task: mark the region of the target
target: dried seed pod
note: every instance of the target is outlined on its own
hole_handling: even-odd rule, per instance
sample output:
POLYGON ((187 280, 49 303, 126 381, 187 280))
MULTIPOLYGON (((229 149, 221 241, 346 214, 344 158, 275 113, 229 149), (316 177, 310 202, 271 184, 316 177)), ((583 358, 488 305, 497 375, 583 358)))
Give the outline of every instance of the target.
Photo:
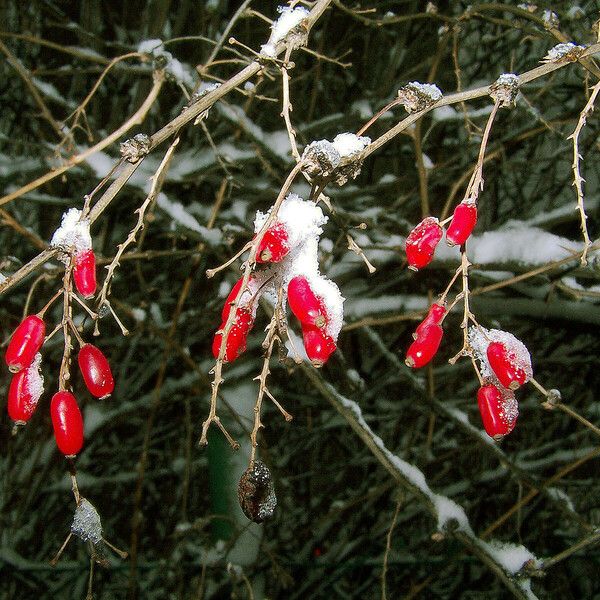
POLYGON ((254 522, 259 523, 272 516, 277 504, 277 500, 274 489, 271 473, 267 466, 262 461, 254 461, 244 472, 241 477, 238 486, 238 498, 241 509, 247 518, 254 522))

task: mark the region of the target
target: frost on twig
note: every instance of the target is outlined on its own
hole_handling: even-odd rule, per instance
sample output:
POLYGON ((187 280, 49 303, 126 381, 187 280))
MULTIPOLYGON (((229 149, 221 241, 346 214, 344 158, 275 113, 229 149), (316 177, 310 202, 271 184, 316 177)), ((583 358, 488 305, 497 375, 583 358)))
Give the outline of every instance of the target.
POLYGON ((120 144, 120 152, 122 157, 129 162, 133 164, 137 162, 147 155, 150 151, 150 138, 144 134, 137 134, 132 138, 126 140, 120 144))
POLYGON ((297 49, 307 44, 308 30, 306 24, 306 20, 309 15, 309 11, 302 7, 291 8, 279 6, 277 10, 280 14, 279 18, 272 23, 271 30, 271 34, 267 43, 261 46, 260 55, 273 58, 276 54, 276 47, 281 41, 285 41, 290 49, 297 49))
POLYGON ((427 109, 440 100, 443 95, 440 89, 434 84, 425 84, 417 82, 411 82, 398 90, 398 98, 408 113, 416 112, 427 109))
POLYGON ((579 59, 586 48, 583 46, 569 42, 567 43, 560 43, 551 48, 548 53, 541 62, 546 63, 557 62, 575 62, 579 59))
POLYGON ((558 17, 556 13, 551 10, 547 9, 542 13, 542 18, 545 28, 549 30, 552 29, 556 29, 560 26, 560 22, 558 17))
POLYGON ((516 96, 517 96, 519 88, 519 79, 517 75, 510 73, 503 73, 490 87, 490 95, 494 101, 498 103, 499 107, 509 108, 515 105, 516 96))

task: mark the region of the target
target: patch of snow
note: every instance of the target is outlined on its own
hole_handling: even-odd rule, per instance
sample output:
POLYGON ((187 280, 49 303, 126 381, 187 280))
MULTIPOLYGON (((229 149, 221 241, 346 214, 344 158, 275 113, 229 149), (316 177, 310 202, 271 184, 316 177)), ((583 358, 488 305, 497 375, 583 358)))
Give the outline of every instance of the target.
MULTIPOLYGON (((288 243, 291 248, 298 246, 302 243, 310 238, 317 238, 322 232, 322 226, 327 223, 328 219, 323 213, 321 208, 317 206, 312 202, 306 201, 296 194, 290 193, 284 200, 279 209, 276 220, 284 224, 288 237, 288 243)), ((258 211, 254 223, 254 230, 257 234, 271 214, 271 209, 265 213, 258 211)))
POLYGON ((371 138, 364 136, 358 136, 352 133, 346 132, 337 135, 334 139, 332 143, 334 147, 338 152, 341 158, 351 157, 360 153, 371 143, 371 138))
POLYGON ((434 493, 429 487, 422 471, 415 466, 403 460, 391 452, 385 445, 380 437, 376 435, 364 419, 361 409, 357 403, 344 397, 330 384, 325 384, 345 408, 351 411, 361 427, 369 436, 391 464, 405 480, 425 495, 431 503, 437 515, 438 521, 438 528, 442 529, 451 520, 455 520, 459 529, 472 535, 472 530, 467 516, 462 508, 452 500, 441 495, 434 493))
POLYGON ((29 401, 29 405, 35 407, 44 391, 44 378, 40 371, 42 357, 40 353, 37 353, 32 363, 28 368, 25 375, 26 391, 30 397, 29 401))
POLYGON ((271 24, 271 33, 267 44, 261 45, 261 54, 270 57, 274 57, 276 53, 276 46, 281 41, 295 28, 301 24, 303 20, 309 16, 309 11, 301 6, 295 8, 279 6, 277 9, 280 14, 279 18, 271 24))
POLYGON ((584 47, 575 44, 571 42, 565 43, 560 43, 551 48, 545 57, 545 60, 552 61, 557 61, 569 54, 575 51, 583 51, 584 47))
POLYGON ((538 564, 538 559, 528 549, 521 545, 493 541, 485 544, 488 551, 494 558, 509 574, 513 575, 521 570, 524 564, 531 560, 538 564))
POLYGON ((76 253, 93 248, 90 232, 90 224, 88 219, 81 219, 82 211, 76 208, 71 208, 63 214, 60 227, 54 233, 50 243, 51 247, 56 247, 68 249, 74 249, 76 253))
POLYGON ((419 92, 423 95, 428 97, 432 102, 436 102, 441 99, 443 95, 441 91, 435 84, 427 83, 424 84, 416 81, 408 83, 408 85, 419 92))
POLYGON ((165 194, 161 192, 158 196, 157 201, 158 206, 170 216, 175 221, 181 225, 200 234, 206 242, 213 246, 218 245, 222 240, 221 232, 217 229, 209 229, 199 224, 197 220, 189 213, 181 203, 169 200, 165 194))

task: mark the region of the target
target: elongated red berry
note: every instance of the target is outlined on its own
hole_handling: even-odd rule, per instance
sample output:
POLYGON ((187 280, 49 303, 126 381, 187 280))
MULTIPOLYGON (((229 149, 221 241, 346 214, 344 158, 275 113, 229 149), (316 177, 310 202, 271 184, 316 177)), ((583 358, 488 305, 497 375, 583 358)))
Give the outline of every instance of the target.
POLYGON ((39 367, 42 357, 38 354, 30 367, 22 370, 13 376, 9 389, 7 407, 8 413, 11 419, 17 424, 25 424, 32 416, 36 408, 43 391, 44 378, 39 371, 39 367))
POLYGON ((291 279, 288 285, 288 303, 292 312, 298 318, 302 325, 309 325, 323 329, 327 324, 327 313, 322 300, 315 295, 308 280, 305 276, 300 275, 291 279))
POLYGON ((274 263, 280 262, 290 251, 290 247, 288 243, 288 233, 284 223, 277 222, 268 228, 263 237, 258 248, 255 260, 259 263, 273 262, 274 263))
MULTIPOLYGON (((227 337, 226 348, 224 358, 224 362, 232 362, 242 354, 246 349, 248 335, 253 326, 254 322, 252 315, 247 309, 242 308, 237 310, 236 317, 227 337)), ((219 355, 222 341, 222 331, 226 325, 226 320, 221 325, 218 332, 214 336, 212 348, 214 358, 217 359, 219 355)))
POLYGON ((480 387, 477 395, 478 405, 485 431, 491 437, 498 441, 513 430, 515 426, 518 414, 518 406, 513 392, 509 390, 499 390, 495 385, 490 384, 480 387))
POLYGON ((437 219, 433 217, 426 217, 411 231, 406 240, 406 254, 410 269, 417 270, 424 267, 430 263, 433 258, 435 249, 443 234, 443 231, 437 219))
POLYGON ((45 330, 45 323, 38 315, 30 315, 25 318, 16 329, 8 345, 5 355, 5 361, 11 372, 16 373, 22 369, 30 366, 36 354, 39 350, 44 342, 45 330))
POLYGON ((78 354, 78 364, 86 386, 91 394, 95 397, 103 399, 111 395, 114 389, 114 381, 109 362, 105 356, 98 348, 91 344, 84 344, 81 348, 78 354))
POLYGON ((75 397, 69 391, 60 391, 55 393, 51 401, 51 416, 54 432, 55 439, 59 450, 66 456, 71 457, 79 453, 83 445, 83 419, 75 397))
POLYGON ((414 336, 416 340, 420 332, 431 325, 439 325, 442 319, 447 312, 445 306, 435 303, 431 305, 431 306, 427 315, 423 321, 417 326, 414 336))
POLYGON ((443 330, 441 326, 436 324, 431 324, 420 329, 416 338, 407 350, 405 362, 410 368, 420 368, 426 365, 433 359, 439 348, 443 335, 443 330))
POLYGON ((97 284, 96 279, 96 265, 95 256, 93 250, 89 249, 80 252, 76 255, 75 264, 73 271, 73 277, 77 291, 85 298, 90 298, 94 296, 97 284))
POLYGON ((491 342, 487 348, 487 356, 489 364, 502 386, 514 390, 521 386, 529 379, 529 375, 524 365, 515 352, 510 349, 502 342, 491 342))
POLYGON ((446 241, 449 246, 460 245, 464 244, 471 234, 477 222, 477 208, 475 204, 462 202, 455 208, 452 219, 446 233, 446 241))
POLYGON ((303 323, 302 327, 304 347, 307 355, 314 366, 318 368, 324 365, 337 347, 335 342, 332 337, 326 334, 324 330, 312 325, 304 325, 303 323))

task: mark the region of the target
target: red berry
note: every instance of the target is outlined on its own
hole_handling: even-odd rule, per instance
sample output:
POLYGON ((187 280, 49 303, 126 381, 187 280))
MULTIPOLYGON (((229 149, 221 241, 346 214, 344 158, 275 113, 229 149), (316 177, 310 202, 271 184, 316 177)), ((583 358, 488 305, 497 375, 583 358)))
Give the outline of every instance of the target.
MULTIPOLYGON (((254 323, 252 315, 248 310, 243 308, 237 310, 236 318, 230 330, 227 338, 224 362, 232 362, 246 350, 247 337, 254 323)), ((221 325, 220 330, 214 336, 212 348, 214 359, 218 358, 221 346, 222 336, 221 330, 226 326, 226 320, 221 325)))
POLYGON ((45 323, 38 315, 30 315, 25 318, 16 329, 8 345, 5 356, 5 361, 11 372, 16 373, 22 369, 30 366, 36 354, 39 350, 44 342, 45 330, 45 323))
POLYGON ((79 252, 76 256, 73 274, 76 290, 85 298, 90 298, 94 296, 96 289, 96 265, 95 256, 93 250, 89 249, 79 252))
POLYGON ((114 380, 109 363, 104 354, 96 347, 91 344, 84 344, 81 348, 78 354, 78 364, 86 386, 90 392, 94 397, 103 399, 111 395, 114 389, 114 380))
POLYGON ((288 303, 291 310, 303 325, 309 325, 323 329, 327 323, 327 314, 322 301, 313 292, 309 282, 306 277, 299 275, 290 280, 288 287, 288 303))
POLYGON ((288 242, 288 234, 285 226, 282 222, 277 222, 267 229, 261 241, 257 250, 256 259, 257 263, 274 262, 279 262, 289 253, 290 249, 288 242))
POLYGON ((426 365, 433 359, 439 348, 443 335, 443 330, 441 326, 436 324, 431 324, 421 328, 417 333, 417 337, 410 346, 407 351, 405 361, 406 365, 412 368, 420 368, 426 365))
POLYGON ((37 365, 22 370, 13 376, 9 389, 7 407, 10 418, 18 424, 23 424, 29 420, 33 414, 36 408, 43 389, 43 379, 39 374, 37 365))
POLYGON ((433 217, 427 217, 422 221, 411 231, 406 240, 406 254, 410 269, 417 270, 424 267, 430 263, 433 258, 435 249, 443 234, 442 229, 437 219, 433 217))
POLYGON ((51 416, 54 432, 55 440, 60 451, 66 456, 70 457, 75 455, 81 450, 83 443, 83 419, 75 398, 70 392, 64 391, 60 391, 55 393, 51 401, 51 416))
POLYGON ((489 364, 502 386, 514 390, 524 384, 529 378, 528 374, 525 368, 520 364, 520 360, 514 352, 508 349, 506 345, 500 342, 491 342, 487 348, 487 356, 489 364))
POLYGON ((302 325, 304 346, 307 356, 315 367, 322 367, 337 347, 335 342, 332 337, 328 335, 320 328, 310 325, 302 325))
MULTIPOLYGON (((241 296, 238 302, 237 312, 244 311, 251 312, 252 306, 252 302, 258 298, 257 294, 252 292, 252 288, 258 287, 254 278, 250 275, 247 285, 247 289, 241 296)), ((243 275, 235 284, 228 295, 222 310, 222 322, 225 323, 229 316, 232 304, 236 299, 243 282, 243 275)))
POLYGON ((447 312, 445 306, 438 304, 432 304, 427 315, 423 321, 419 324, 415 332, 415 340, 417 336, 418 337, 422 330, 423 330, 431 325, 439 325, 442 319, 447 312))
POLYGON ((475 204, 462 202, 455 208, 452 219, 446 233, 446 240, 449 246, 459 245, 463 245, 472 233, 477 221, 477 208, 475 204))
POLYGON ((479 409, 485 430, 488 435, 498 441, 513 430, 518 416, 518 407, 513 393, 509 390, 505 390, 504 395, 495 385, 489 384, 480 388, 477 395, 479 409))

